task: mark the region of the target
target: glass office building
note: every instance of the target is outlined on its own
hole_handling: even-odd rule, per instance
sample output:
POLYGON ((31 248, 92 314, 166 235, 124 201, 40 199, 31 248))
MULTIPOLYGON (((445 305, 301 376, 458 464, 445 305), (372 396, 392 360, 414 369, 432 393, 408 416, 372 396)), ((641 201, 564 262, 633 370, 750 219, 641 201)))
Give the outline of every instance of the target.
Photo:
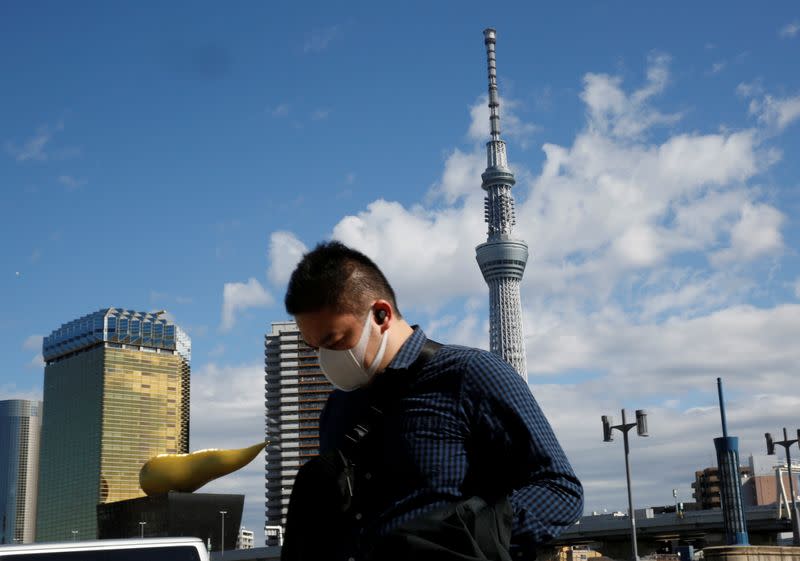
POLYGON ((22 400, 0 400, 0 544, 31 543, 35 538, 35 521, 37 497, 39 449, 42 403, 38 401, 22 400))
MULTIPOLYGON (((96 505, 144 496, 138 481, 139 470, 148 459, 163 453, 187 453, 189 449, 189 414, 191 343, 189 337, 175 324, 162 317, 162 312, 148 313, 109 307, 65 324, 44 339, 43 354, 45 360, 44 403, 39 471, 40 478, 36 541, 49 541, 69 539, 93 539, 97 537, 96 505)), ((137 535, 138 527, 130 535, 137 535)))
POLYGON ((280 545, 282 533, 285 526, 288 503, 294 479, 300 466, 319 453, 319 420, 322 409, 333 387, 320 370, 318 352, 304 344, 295 322, 274 322, 270 333, 265 335, 265 370, 266 438, 270 443, 266 450, 265 525, 266 545, 280 545))

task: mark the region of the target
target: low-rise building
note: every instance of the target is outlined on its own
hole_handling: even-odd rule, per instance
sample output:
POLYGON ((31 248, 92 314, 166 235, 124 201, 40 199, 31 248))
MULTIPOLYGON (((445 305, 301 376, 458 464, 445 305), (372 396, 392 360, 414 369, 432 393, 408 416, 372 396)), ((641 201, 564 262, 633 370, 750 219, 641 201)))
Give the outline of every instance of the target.
POLYGON ((254 549, 254 531, 248 530, 242 526, 240 530, 238 535, 236 549, 254 549))
MULTIPOLYGON (((694 490, 692 495, 700 509, 704 509, 721 508, 721 502, 719 470, 717 467, 708 467, 701 471, 695 471, 695 481, 690 485, 694 490)), ((750 466, 740 466, 739 471, 742 484, 752 473, 750 466)))

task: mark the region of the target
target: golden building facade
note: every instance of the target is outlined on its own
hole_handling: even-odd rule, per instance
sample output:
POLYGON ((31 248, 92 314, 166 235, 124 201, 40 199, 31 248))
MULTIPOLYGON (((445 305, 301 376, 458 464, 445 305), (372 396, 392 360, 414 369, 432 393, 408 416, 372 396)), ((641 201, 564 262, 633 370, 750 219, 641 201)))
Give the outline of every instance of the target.
POLYGON ((165 453, 184 453, 189 451, 190 340, 179 327, 155 314, 108 308, 63 325, 44 340, 45 372, 39 495, 37 515, 37 542, 70 539, 92 539, 97 537, 96 505, 112 502, 143 496, 138 479, 139 469, 150 457, 165 453))

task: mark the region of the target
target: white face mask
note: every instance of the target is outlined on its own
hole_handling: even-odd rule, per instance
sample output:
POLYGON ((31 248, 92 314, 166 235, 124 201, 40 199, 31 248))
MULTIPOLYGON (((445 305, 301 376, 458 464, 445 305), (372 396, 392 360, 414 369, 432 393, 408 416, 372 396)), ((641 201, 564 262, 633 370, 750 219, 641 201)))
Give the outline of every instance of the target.
POLYGON ((365 385, 371 380, 384 357, 388 339, 388 328, 382 335, 379 347, 376 355, 369 367, 364 367, 367 345, 370 338, 372 309, 367 315, 359 341, 353 348, 346 350, 332 350, 323 348, 319 349, 320 367, 330 382, 336 387, 344 391, 352 391, 365 385))

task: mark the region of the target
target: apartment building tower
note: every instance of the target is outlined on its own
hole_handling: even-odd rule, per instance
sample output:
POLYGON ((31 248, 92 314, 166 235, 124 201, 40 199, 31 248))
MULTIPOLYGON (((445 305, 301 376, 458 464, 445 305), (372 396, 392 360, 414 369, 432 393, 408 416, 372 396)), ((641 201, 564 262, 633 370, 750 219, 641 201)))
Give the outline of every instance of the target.
POLYGON ((265 379, 266 439, 271 441, 266 450, 265 482, 265 527, 266 545, 279 545, 286 521, 287 508, 293 482, 300 466, 319 454, 319 420, 322 409, 333 388, 320 369, 318 353, 303 342, 296 324, 292 321, 271 323, 271 331, 265 335, 265 379))

